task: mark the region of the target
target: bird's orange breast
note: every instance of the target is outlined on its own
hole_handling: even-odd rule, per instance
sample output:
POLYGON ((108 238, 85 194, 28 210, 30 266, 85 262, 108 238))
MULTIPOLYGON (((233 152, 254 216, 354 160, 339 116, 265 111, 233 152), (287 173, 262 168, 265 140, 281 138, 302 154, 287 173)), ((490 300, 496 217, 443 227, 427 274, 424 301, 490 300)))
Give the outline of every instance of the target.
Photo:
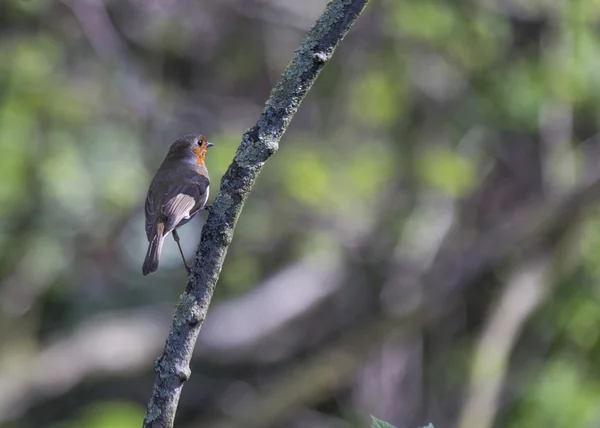
POLYGON ((204 165, 207 151, 206 147, 202 146, 198 146, 193 149, 194 156, 195 155, 196 156, 196 160, 197 164, 204 165))

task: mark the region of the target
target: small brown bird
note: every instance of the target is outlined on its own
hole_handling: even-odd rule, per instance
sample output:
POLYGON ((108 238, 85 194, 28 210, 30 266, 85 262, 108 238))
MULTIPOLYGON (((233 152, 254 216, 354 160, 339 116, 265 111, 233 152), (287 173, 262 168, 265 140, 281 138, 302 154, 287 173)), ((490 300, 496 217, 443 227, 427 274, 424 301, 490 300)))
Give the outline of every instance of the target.
POLYGON ((180 240, 176 229, 190 221, 193 216, 202 210, 211 208, 206 205, 209 195, 209 175, 205 163, 207 148, 213 146, 204 136, 191 134, 182 137, 173 143, 150 185, 145 202, 145 213, 146 217, 145 228, 149 244, 142 270, 144 276, 157 270, 164 240, 168 233, 172 232, 173 237, 177 244, 185 266, 188 273, 192 270, 187 263, 180 245, 180 240))

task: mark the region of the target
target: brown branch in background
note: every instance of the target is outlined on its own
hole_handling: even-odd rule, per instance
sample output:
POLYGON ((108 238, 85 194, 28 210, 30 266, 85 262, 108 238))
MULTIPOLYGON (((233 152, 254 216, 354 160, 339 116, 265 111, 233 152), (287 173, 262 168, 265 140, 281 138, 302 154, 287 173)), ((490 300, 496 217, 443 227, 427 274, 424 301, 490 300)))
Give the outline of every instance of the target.
MULTIPOLYGON (((164 305, 104 312, 91 317, 63 336, 52 340, 32 358, 14 358, 0 362, 0 425, 9 419, 22 416, 26 412, 35 412, 36 406, 59 402, 65 390, 75 391, 78 385, 99 374, 105 378, 117 380, 120 373, 140 373, 147 367, 150 356, 159 353, 164 345, 164 327, 170 318, 173 305, 164 305), (107 343, 102 337, 116 338, 107 343)), ((341 282, 337 279, 341 261, 322 264, 313 255, 293 263, 256 286, 251 293, 211 305, 211 315, 203 325, 203 333, 194 352, 194 359, 210 364, 216 361, 234 365, 249 360, 263 361, 268 355, 269 344, 283 333, 289 335, 288 325, 312 312, 327 299, 340 292, 341 282), (277 307, 279 296, 284 293, 295 301, 295 306, 277 307), (252 315, 254 322, 248 329, 247 321, 252 315), (256 307, 262 308, 259 317, 254 312, 256 307), (222 331, 233 332, 224 338, 222 331)), ((300 344, 303 334, 299 334, 296 340, 290 340, 281 350, 287 355, 300 344)), ((128 376, 126 382, 131 385, 135 384, 128 376)))
POLYGON ((243 206, 265 162, 278 148, 278 143, 302 101, 323 68, 333 55, 335 49, 350 29, 367 4, 369 0, 333 0, 328 5, 297 51, 268 99, 264 110, 254 126, 245 133, 233 161, 221 181, 221 190, 213 205, 213 209, 203 229, 195 264, 175 314, 163 353, 154 364, 157 375, 152 396, 149 402, 143 427, 169 427, 173 425, 176 410, 183 385, 190 375, 189 365, 200 329, 206 315, 235 227, 243 206))
POLYGON ((554 260, 551 252, 546 251, 516 269, 511 274, 497 304, 491 312, 488 320, 474 351, 474 361, 471 371, 466 402, 462 410, 457 427, 462 428, 476 427, 485 428, 491 427, 501 402, 502 387, 508 372, 510 355, 523 328, 528 319, 542 303, 551 290, 551 276, 554 260))
POLYGON ((403 338, 414 328, 422 325, 422 320, 410 316, 401 320, 383 317, 377 317, 356 327, 342 336, 339 340, 306 361, 291 367, 259 391, 257 396, 238 403, 225 418, 212 420, 198 420, 196 426, 215 428, 233 428, 237 427, 256 428, 271 426, 280 421, 288 412, 317 403, 326 397, 330 393, 344 387, 349 383, 367 355, 375 349, 391 332, 403 338))

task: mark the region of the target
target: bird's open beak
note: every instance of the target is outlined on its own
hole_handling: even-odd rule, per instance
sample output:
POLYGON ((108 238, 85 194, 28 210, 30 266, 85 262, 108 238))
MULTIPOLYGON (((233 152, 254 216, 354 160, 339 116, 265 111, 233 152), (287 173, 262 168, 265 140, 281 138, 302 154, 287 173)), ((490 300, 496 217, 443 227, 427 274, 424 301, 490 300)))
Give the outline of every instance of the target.
POLYGON ((207 142, 206 145, 207 147, 211 147, 215 145, 214 144, 210 142, 207 142))

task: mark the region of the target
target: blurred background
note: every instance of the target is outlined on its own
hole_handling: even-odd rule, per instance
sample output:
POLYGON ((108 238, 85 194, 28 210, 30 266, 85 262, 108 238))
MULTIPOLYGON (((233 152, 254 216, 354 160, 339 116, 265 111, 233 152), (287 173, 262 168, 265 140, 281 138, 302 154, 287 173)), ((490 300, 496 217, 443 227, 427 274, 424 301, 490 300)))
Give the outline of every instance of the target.
MULTIPOLYGON (((465 0, 373 0, 317 81, 282 140, 280 151, 267 163, 243 211, 192 361, 192 376, 183 389, 176 427, 366 427, 371 414, 403 428, 434 424, 437 428, 596 427, 600 425, 600 213, 598 124, 600 120, 600 5, 599 1, 465 0)), ((153 363, 161 351, 186 275, 173 240, 167 240, 158 273, 142 278, 141 265, 147 247, 142 206, 149 183, 171 142, 181 135, 200 131, 216 143, 207 160, 213 182, 211 200, 245 130, 253 125, 270 91, 326 2, 282 0, 1 0, 0 5, 0 427, 121 428, 140 426, 154 380, 153 363)), ((206 214, 200 214, 180 232, 187 257, 191 262, 206 214)))

